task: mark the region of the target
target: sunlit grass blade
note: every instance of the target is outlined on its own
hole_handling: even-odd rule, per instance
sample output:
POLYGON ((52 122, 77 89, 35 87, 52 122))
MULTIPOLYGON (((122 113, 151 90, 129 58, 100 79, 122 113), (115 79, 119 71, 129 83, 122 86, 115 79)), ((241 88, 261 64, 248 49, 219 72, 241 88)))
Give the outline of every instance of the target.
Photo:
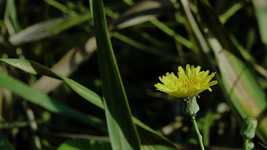
POLYGON ((191 4, 190 1, 186 0, 182 0, 180 2, 179 0, 180 4, 181 5, 187 20, 187 22, 190 26, 190 28, 193 34, 196 38, 197 40, 197 44, 195 45, 199 45, 200 49, 202 49, 203 52, 208 53, 210 50, 208 45, 197 23, 197 22, 194 17, 192 12, 191 11, 191 6, 190 8, 191 4))
POLYGON ((252 0, 252 2, 254 6, 257 19, 259 27, 260 33, 261 38, 263 42, 265 45, 266 47, 267 45, 267 28, 266 30, 267 23, 267 19, 266 21, 267 15, 267 2, 262 0, 252 0))
POLYGON ((73 109, 61 102, 56 100, 54 100, 45 94, 42 93, 37 90, 33 89, 27 85, 22 82, 11 77, 5 74, 1 73, 0 76, 0 87, 5 88, 18 95, 28 101, 45 109, 51 112, 60 114, 82 122, 93 126, 99 128, 99 127, 103 127, 102 121, 99 119, 93 116, 89 116, 77 111, 73 109))
POLYGON ((87 15, 77 15, 65 18, 59 18, 53 19, 46 21, 41 22, 28 27, 21 31, 16 34, 12 35, 9 39, 12 44, 14 45, 18 45, 22 44, 36 41, 49 37, 53 36, 68 29, 72 27, 80 24, 90 19, 90 15, 86 14, 87 15))
POLYGON ((112 148, 115 150, 125 150, 123 149, 132 150, 140 150, 140 139, 138 133, 134 124, 133 123, 131 111, 128 102, 127 98, 122 81, 120 75, 116 60, 113 50, 107 27, 106 17, 104 11, 104 5, 102 0, 93 0, 93 8, 94 14, 93 18, 97 43, 97 48, 99 67, 100 72, 103 83, 103 92, 105 99, 105 109, 108 127, 109 135, 111 140, 112 148))
POLYGON ((174 56, 169 54, 164 51, 162 51, 162 49, 155 48, 149 45, 149 46, 140 42, 130 38, 130 37, 117 32, 113 32, 112 35, 112 37, 117 39, 141 51, 154 55, 158 57, 161 57, 163 58, 161 59, 165 59, 169 61, 177 62, 177 58, 174 56), (163 57, 161 56, 165 56, 163 57))
POLYGON ((239 2, 234 4, 227 10, 221 15, 220 14, 219 18, 222 24, 224 24, 233 16, 240 10, 244 7, 244 2, 242 1, 243 2, 239 2))
POLYGON ((21 29, 18 21, 16 5, 15 0, 8 0, 10 1, 6 1, 6 5, 4 19, 5 24, 8 30, 10 35, 12 35, 19 31, 21 29))
POLYGON ((58 1, 54 0, 45 0, 46 3, 50 5, 64 13, 70 15, 77 15, 76 12, 66 6, 58 1))
POLYGON ((150 20, 153 19, 159 15, 162 10, 163 6, 161 5, 163 4, 158 1, 143 1, 135 5, 128 11, 124 14, 118 19, 114 21, 114 24, 115 28, 120 29, 122 29, 135 26, 141 24, 150 20))

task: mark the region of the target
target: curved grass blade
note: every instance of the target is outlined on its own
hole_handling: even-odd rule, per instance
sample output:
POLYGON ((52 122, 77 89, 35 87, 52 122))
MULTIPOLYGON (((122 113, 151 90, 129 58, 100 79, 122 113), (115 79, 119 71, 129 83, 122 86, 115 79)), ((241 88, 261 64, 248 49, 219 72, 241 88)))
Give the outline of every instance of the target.
POLYGON ((54 0, 45 0, 44 2, 51 6, 52 6, 62 12, 69 15, 77 15, 77 13, 63 4, 58 1, 54 0))
POLYGON ((18 20, 17 14, 17 10, 15 2, 15 0, 8 0, 10 1, 6 1, 6 5, 4 17, 4 21, 10 35, 12 35, 19 31, 20 30, 20 26, 18 20))
POLYGON ((131 111, 129 106, 128 101, 123 85, 120 75, 115 56, 113 51, 112 46, 107 27, 107 24, 104 11, 104 5, 102 0, 93 0, 93 5, 94 17, 93 15, 98 52, 97 50, 98 56, 99 66, 101 77, 103 81, 103 93, 106 100, 104 100, 105 104, 105 109, 106 115, 109 134, 111 141, 112 148, 115 150, 140 150, 140 139, 138 133, 134 124, 133 123, 131 111))
POLYGON ((141 24, 150 20, 153 19, 159 15, 159 12, 162 12, 164 6, 158 1, 143 1, 135 5, 128 11, 119 18, 113 22, 114 27, 117 29, 122 29, 134 26, 140 24, 141 24))
POLYGON ((12 35, 9 40, 14 45, 18 45, 31 42, 37 41, 48 37, 53 36, 59 33, 72 27, 80 24, 90 19, 90 15, 86 14, 87 15, 77 15, 65 18, 59 18, 53 19, 35 24, 21 31, 16 34, 12 35))
POLYGON ((101 120, 93 116, 89 116, 75 110, 69 107, 63 103, 59 101, 54 100, 45 94, 42 93, 37 90, 33 89, 27 85, 22 82, 11 77, 5 74, 1 73, 0 76, 0 87, 5 88, 9 90, 23 98, 28 101, 45 109, 51 112, 60 114, 71 118, 93 126, 97 128, 102 127, 103 127, 103 124, 101 120))

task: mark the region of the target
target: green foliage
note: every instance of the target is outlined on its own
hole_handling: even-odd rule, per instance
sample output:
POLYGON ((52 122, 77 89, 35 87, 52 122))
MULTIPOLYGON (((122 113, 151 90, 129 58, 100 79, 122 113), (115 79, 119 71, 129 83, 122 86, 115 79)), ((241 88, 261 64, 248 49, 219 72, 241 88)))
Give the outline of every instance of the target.
POLYGON ((266 56, 266 9, 267 3, 263 0, 242 1, 183 0, 135 1, 131 0, 111 1, 98 0, 78 1, 47 0, 43 1, 15 0, 0 1, 0 149, 19 149, 22 145, 27 149, 37 149, 80 150, 87 149, 120 150, 137 149, 148 150, 197 149, 197 139, 194 135, 193 125, 184 117, 183 104, 172 102, 173 98, 157 92, 153 86, 158 76, 165 72, 171 72, 176 70, 177 66, 188 64, 199 65, 216 73, 217 79, 220 83, 212 93, 204 92, 198 99, 200 110, 196 117, 200 119, 200 131, 203 136, 206 147, 210 149, 224 149, 241 148, 243 143, 249 147, 252 140, 256 149, 262 149, 267 142, 266 87, 267 83, 266 56), (246 124, 247 117, 254 117, 258 122, 257 126, 256 137, 243 140, 242 136, 246 133, 240 129, 246 124))
POLYGON ((106 19, 104 11, 104 6, 102 0, 93 0, 93 13, 95 31, 97 44, 97 48, 99 67, 100 72, 103 83, 104 105, 110 139, 112 144, 112 148, 118 150, 125 150, 123 149, 132 150, 140 150, 140 139, 135 126, 132 121, 131 112, 128 101, 122 81, 120 75, 118 67, 115 56, 113 51, 112 46, 107 27, 106 19))

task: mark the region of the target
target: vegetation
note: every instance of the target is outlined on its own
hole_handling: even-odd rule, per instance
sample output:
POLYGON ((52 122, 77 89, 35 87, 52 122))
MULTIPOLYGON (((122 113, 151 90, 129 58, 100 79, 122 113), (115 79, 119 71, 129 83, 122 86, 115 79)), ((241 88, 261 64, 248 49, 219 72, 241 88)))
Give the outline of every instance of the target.
POLYGON ((213 1, 205 0, 89 0, 46 0, 40 1, 18 0, 0 0, 0 149, 7 150, 21 149, 52 150, 140 150, 209 149, 214 150, 267 149, 267 102, 266 98, 267 72, 267 32, 266 28, 267 4, 264 0, 234 1, 222 0, 213 1), (172 75, 176 74, 179 66, 178 77, 172 75), (182 74, 187 65, 186 74, 182 74))

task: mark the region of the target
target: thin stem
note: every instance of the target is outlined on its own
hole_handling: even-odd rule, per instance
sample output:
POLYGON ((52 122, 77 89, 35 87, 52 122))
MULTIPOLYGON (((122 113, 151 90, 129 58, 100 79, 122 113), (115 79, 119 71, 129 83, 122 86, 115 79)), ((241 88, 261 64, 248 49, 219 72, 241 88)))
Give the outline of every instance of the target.
POLYGON ((253 144, 252 140, 255 136, 256 131, 257 127, 257 123, 258 124, 256 119, 254 118, 247 118, 244 120, 244 124, 241 131, 241 135, 243 136, 244 140, 244 149, 247 150, 253 150, 254 148, 254 142, 253 144))
POLYGON ((202 136, 200 132, 197 124, 196 119, 194 115, 191 115, 191 117, 195 131, 196 131, 199 144, 200 144, 201 150, 205 150, 205 149, 202 136))

